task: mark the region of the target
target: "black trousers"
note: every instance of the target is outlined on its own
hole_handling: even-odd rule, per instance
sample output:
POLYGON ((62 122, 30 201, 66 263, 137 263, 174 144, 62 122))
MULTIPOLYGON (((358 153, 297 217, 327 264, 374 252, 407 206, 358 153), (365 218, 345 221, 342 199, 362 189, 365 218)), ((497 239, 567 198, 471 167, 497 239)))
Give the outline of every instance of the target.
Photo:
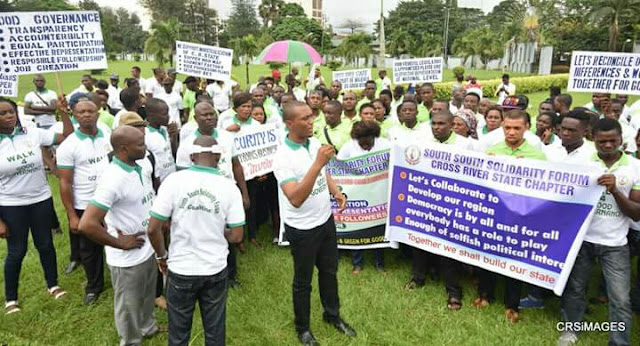
MULTIPOLYGON (((102 292, 104 288, 104 246, 91 240, 83 235, 79 234, 74 234, 70 232, 70 234, 73 234, 77 240, 78 252, 79 260, 82 264, 84 268, 87 281, 85 288, 85 293, 87 294, 91 293, 98 294, 102 292)), ((76 209, 75 211, 80 219, 85 211, 76 209)))
POLYGON ((294 263, 294 275, 292 289, 296 331, 301 332, 309 329, 311 283, 315 265, 318 269, 319 293, 324 310, 323 319, 331 322, 339 320, 339 303, 337 277, 338 257, 336 230, 333 215, 325 223, 315 228, 307 230, 300 230, 285 224, 285 234, 290 243, 290 247, 294 263))
POLYGON ((505 281, 504 304, 507 309, 511 309, 518 311, 520 310, 518 309, 523 282, 518 280, 500 275, 496 273, 482 269, 479 269, 479 274, 478 293, 479 297, 491 301, 494 299, 494 294, 495 288, 498 278, 504 277, 505 281))
POLYGON ((412 268, 413 280, 420 284, 424 284, 426 280, 427 273, 438 268, 440 261, 439 256, 423 250, 413 247, 412 250, 412 268))
POLYGON ((278 237, 279 225, 280 225, 278 201, 278 190, 277 182, 273 173, 269 173, 261 180, 257 177, 250 180, 246 181, 250 202, 250 206, 247 212, 247 227, 249 240, 256 239, 262 213, 267 213, 271 215, 271 219, 273 226, 273 238, 278 237))
POLYGON ((69 231, 70 251, 70 262, 81 262, 80 247, 81 236, 78 234, 69 231))

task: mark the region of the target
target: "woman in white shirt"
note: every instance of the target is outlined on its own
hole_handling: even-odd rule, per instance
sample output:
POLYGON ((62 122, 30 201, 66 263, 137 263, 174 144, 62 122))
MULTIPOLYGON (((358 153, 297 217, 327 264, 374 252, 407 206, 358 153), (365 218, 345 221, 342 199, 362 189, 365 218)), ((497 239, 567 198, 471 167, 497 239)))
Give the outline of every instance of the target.
MULTIPOLYGON (((337 160, 345 160, 371 153, 390 149, 391 145, 387 139, 380 137, 381 128, 376 121, 359 121, 354 124, 351 133, 352 140, 344 144, 337 156, 337 160)), ((364 263, 364 255, 363 250, 354 250, 352 253, 352 261, 353 267, 352 274, 357 275, 362 270, 364 263)), ((383 249, 374 249, 375 266, 378 271, 384 271, 384 254, 383 249)))
POLYGON ((5 277, 5 309, 7 314, 19 312, 18 297, 18 283, 23 259, 27 252, 29 232, 30 229, 43 268, 49 295, 56 299, 60 298, 67 293, 58 286, 56 255, 51 232, 52 227, 53 201, 44 170, 41 147, 60 143, 75 130, 68 116, 66 100, 62 94, 58 99, 58 107, 63 123, 63 134, 38 128, 24 129, 19 122, 17 105, 11 100, 0 98, 0 238, 5 238, 7 242, 7 252, 4 269, 5 277))

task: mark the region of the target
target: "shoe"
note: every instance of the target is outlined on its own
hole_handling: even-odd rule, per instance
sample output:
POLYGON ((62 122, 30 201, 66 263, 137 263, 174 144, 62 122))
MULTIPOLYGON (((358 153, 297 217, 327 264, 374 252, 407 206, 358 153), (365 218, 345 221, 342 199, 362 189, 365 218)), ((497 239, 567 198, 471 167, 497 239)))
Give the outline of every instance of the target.
POLYGON ((10 301, 5 303, 5 311, 7 315, 15 313, 19 313, 21 310, 19 306, 17 301, 10 301))
POLYGON ((301 343, 306 346, 318 346, 319 344, 313 335, 310 330, 306 330, 306 331, 298 333, 298 338, 301 343))
POLYGON ((78 261, 71 261, 67 267, 64 272, 66 276, 70 274, 81 265, 80 264, 78 261))
POLYGON ((577 335, 573 332, 569 331, 564 331, 558 340, 558 346, 566 346, 573 345, 577 343, 578 339, 577 335))
POLYGON ((334 321, 329 321, 325 319, 325 322, 329 323, 334 326, 335 330, 336 329, 341 333, 351 337, 355 337, 356 335, 356 331, 350 326, 340 318, 337 321, 333 322, 334 321))
POLYGON ((243 242, 241 242, 237 244, 237 248, 240 253, 244 254, 246 252, 246 248, 243 242))
POLYGON ((354 267, 351 272, 351 274, 356 275, 360 274, 361 270, 362 272, 362 267, 358 266, 354 266, 354 267))
POLYGON ((161 296, 156 298, 155 299, 155 305, 159 308, 163 310, 167 310, 167 302, 165 298, 166 297, 161 296))
POLYGON ((252 244, 256 247, 259 248, 261 247, 261 243, 255 239, 251 239, 250 242, 252 244))
POLYGON ((519 309, 542 309, 546 306, 544 304, 544 300, 540 300, 531 298, 530 297, 526 297, 526 298, 521 299, 519 303, 519 309))
POLYGON ((489 300, 484 298, 476 298, 471 305, 477 308, 484 308, 489 306, 490 304, 489 300))
POLYGON ((512 309, 506 309, 505 311, 505 315, 508 321, 514 324, 518 322, 519 322, 519 313, 516 311, 512 309))
POLYGON ((236 289, 240 289, 242 286, 240 282, 234 279, 229 279, 228 282, 228 287, 231 288, 236 289))
POLYGON ((404 288, 407 290, 413 290, 424 286, 424 283, 420 283, 413 279, 411 279, 405 286, 404 288))
POLYGON ((85 296, 84 301, 84 305, 89 306, 96 302, 98 300, 99 296, 99 294, 95 293, 87 293, 85 296))
POLYGON ((278 237, 274 237, 272 241, 273 244, 278 244, 279 240, 278 241, 278 237))

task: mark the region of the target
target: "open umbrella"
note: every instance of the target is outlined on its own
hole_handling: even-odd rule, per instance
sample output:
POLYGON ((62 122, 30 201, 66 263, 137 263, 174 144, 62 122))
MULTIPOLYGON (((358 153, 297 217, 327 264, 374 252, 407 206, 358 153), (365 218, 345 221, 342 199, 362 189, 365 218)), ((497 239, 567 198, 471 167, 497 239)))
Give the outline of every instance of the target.
POLYGON ((304 42, 287 40, 285 41, 278 41, 271 44, 262 51, 258 57, 258 60, 262 62, 282 62, 286 63, 297 62, 321 64, 323 60, 319 53, 310 45, 304 42))

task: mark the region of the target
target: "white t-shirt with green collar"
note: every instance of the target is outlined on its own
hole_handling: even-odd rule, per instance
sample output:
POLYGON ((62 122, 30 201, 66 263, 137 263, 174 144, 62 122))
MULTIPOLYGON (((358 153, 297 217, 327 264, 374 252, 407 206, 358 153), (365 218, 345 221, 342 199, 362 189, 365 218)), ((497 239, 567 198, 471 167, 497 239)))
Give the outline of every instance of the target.
POLYGON ((57 167, 61 169, 69 169, 73 170, 73 187, 74 209, 85 210, 96 189, 98 180, 109 164, 108 155, 112 150, 109 138, 105 136, 102 130, 98 129, 96 136, 92 136, 82 133, 78 128, 72 135, 68 136, 64 142, 59 146, 56 153, 57 161, 57 167))
POLYGON ((162 126, 158 129, 156 129, 150 126, 147 126, 145 136, 145 143, 148 150, 155 156, 157 170, 157 174, 161 182, 170 174, 176 171, 176 166, 172 153, 171 144, 166 127, 162 126))
POLYGON ((17 127, 11 135, 0 134, 0 206, 24 206, 40 202, 50 198, 51 194, 44 169, 42 155, 41 146, 50 146, 55 144, 56 136, 55 132, 38 128, 31 128, 20 132, 17 127))
POLYGON ((171 239, 169 247, 168 267, 170 271, 180 275, 195 276, 206 276, 215 275, 227 267, 228 243, 224 235, 225 227, 231 228, 245 225, 245 215, 240 192, 233 182, 223 177, 218 169, 194 165, 187 169, 171 175, 163 183, 153 204, 150 217, 166 222, 171 217, 171 239))
POLYGON ((155 194, 152 186, 151 175, 139 165, 131 166, 114 157, 112 162, 105 170, 100 179, 93 197, 89 203, 107 212, 105 219, 108 232, 112 237, 117 237, 117 229, 126 235, 137 234, 145 240, 143 246, 139 249, 123 250, 111 247, 105 245, 106 261, 108 265, 116 267, 131 267, 146 261, 154 252, 147 234, 149 215, 155 194))
MULTIPOLYGON (((224 147, 224 151, 218 164, 219 169, 223 176, 233 180, 234 178, 232 167, 232 158, 236 156, 236 153, 234 143, 234 136, 227 131, 216 129, 214 129, 212 137, 217 140, 218 144, 224 147)), ((185 141, 181 142, 177 152, 176 164, 179 170, 188 168, 192 166, 192 162, 190 157, 191 147, 197 138, 202 135, 198 128, 195 132, 185 139, 185 141)))
MULTIPOLYGON (((631 221, 620 209, 613 195, 609 193, 605 189, 598 203, 590 225, 583 240, 588 242, 612 247, 617 246, 623 246, 627 244, 627 235, 631 221)), ((618 161, 613 164, 610 168, 607 168, 602 160, 598 157, 596 152, 591 158, 591 163, 599 166, 605 170, 605 173, 614 174, 616 178, 616 188, 623 194, 628 197, 632 190, 640 190, 640 162, 629 155, 623 154, 618 161)))
MULTIPOLYGON (((330 194, 326 177, 326 171, 322 169, 315 182, 310 195, 299 208, 294 207, 286 197, 281 192, 281 213, 284 223, 297 229, 306 230, 312 229, 323 224, 328 220, 332 213, 331 209, 330 194)), ((274 173, 280 187, 285 184, 292 181, 301 182, 309 170, 316 158, 317 153, 321 146, 320 142, 314 138, 309 138, 308 142, 304 144, 299 144, 292 141, 286 136, 283 145, 279 146, 276 152, 273 163, 274 173)))
POLYGON ((250 115, 245 122, 241 121, 237 116, 237 112, 236 114, 235 111, 231 117, 226 117, 221 123, 220 128, 224 130, 225 130, 229 127, 235 124, 236 125, 240 126, 241 129, 249 127, 260 126, 261 124, 253 119, 250 115))

